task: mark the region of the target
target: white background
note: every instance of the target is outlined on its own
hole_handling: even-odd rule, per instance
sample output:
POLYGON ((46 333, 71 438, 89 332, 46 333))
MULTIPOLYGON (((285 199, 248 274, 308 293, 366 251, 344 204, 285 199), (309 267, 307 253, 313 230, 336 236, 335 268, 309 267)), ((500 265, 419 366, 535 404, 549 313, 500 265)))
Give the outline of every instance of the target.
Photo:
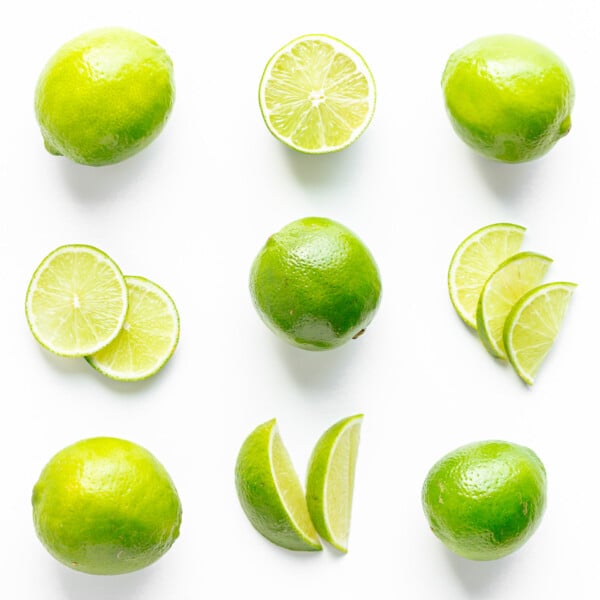
POLYGON ((3 412, 0 421, 1 596, 15 600, 147 600, 215 598, 284 599, 331 598, 532 600, 595 597, 600 584, 598 565, 597 385, 600 86, 598 73, 600 9, 596 0, 562 2, 545 0, 422 2, 345 1, 163 2, 112 0, 96 3, 58 1, 9 3, 0 22, 2 72, 0 168, 0 356, 3 412), (100 578, 72 571, 53 560, 34 536, 29 495, 41 469, 55 452, 74 441, 94 435, 122 436, 149 448, 171 472, 185 509, 180 538, 160 561, 140 573, 100 578), (151 36, 167 49, 174 62, 178 100, 161 136, 138 156, 112 167, 86 168, 45 153, 33 111, 33 89, 44 63, 61 44, 87 29, 118 24, 151 36), (173 359, 159 375, 142 384, 120 384, 104 379, 81 360, 59 359, 40 348, 29 332, 23 309, 26 287, 36 265, 56 246, 75 242, 97 245, 113 257, 127 274, 145 275, 168 289, 181 311, 181 339, 173 359), (380 310, 365 336, 328 354, 301 351, 275 338, 255 314, 248 292, 249 265, 268 236, 288 222, 307 215, 330 216, 354 230, 368 244, 380 267, 384 290, 380 310), (519 33, 547 44, 570 66, 577 88, 572 131, 546 157, 527 165, 502 165, 477 157, 455 136, 444 111, 439 79, 449 53, 477 37, 500 32, 519 33), (555 258, 546 280, 571 280, 579 284, 559 338, 532 388, 526 387, 506 364, 493 360, 453 311, 446 290, 447 265, 457 244, 474 229, 500 220, 526 225, 525 247, 555 258), (251 528, 238 503, 232 478, 236 454, 247 433, 274 416, 301 478, 314 442, 330 424, 357 411, 365 414, 358 461, 350 552, 292 553, 270 544, 251 528), (547 512, 537 533, 518 553, 499 561, 478 564, 452 556, 429 530, 420 505, 421 482, 434 462, 458 445, 493 437, 531 446, 546 465, 549 483, 547 512), (257 87, 264 66, 273 52, 296 35, 325 32, 351 43, 368 61, 379 87, 376 114, 368 130, 353 146, 336 155, 313 157, 296 154, 277 142, 264 127, 257 103, 257 87))

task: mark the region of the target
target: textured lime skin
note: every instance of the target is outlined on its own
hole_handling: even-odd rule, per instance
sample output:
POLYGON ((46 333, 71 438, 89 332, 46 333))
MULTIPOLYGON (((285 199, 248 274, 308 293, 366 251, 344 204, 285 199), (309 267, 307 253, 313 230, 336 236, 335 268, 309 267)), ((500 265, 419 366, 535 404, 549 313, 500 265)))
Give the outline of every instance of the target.
POLYGON ((254 304, 263 321, 277 334, 298 347, 310 350, 323 350, 335 348, 362 334, 374 316, 379 305, 381 290, 380 276, 372 255, 356 235, 339 223, 325 218, 309 217, 291 223, 269 238, 253 263, 250 276, 250 290, 254 304))
POLYGON ((172 62, 165 50, 152 40, 135 32, 119 28, 105 28, 86 33, 68 42, 55 53, 44 68, 39 78, 35 92, 35 111, 47 150, 52 154, 63 155, 78 163, 95 166, 117 163, 135 154, 147 146, 161 131, 169 116, 175 97, 172 62))
POLYGON ((500 558, 514 552, 527 541, 537 528, 545 508, 546 490, 546 474, 543 464, 534 452, 525 447, 502 441, 484 441, 463 446, 446 455, 432 467, 425 480, 422 492, 423 507, 433 533, 451 550, 459 555, 472 560, 491 560, 500 558))
POLYGON ((569 132, 571 125, 571 114, 575 96, 572 78, 565 64, 553 52, 534 41, 514 35, 495 35, 478 39, 453 53, 449 58, 442 77, 442 86, 448 113, 455 131, 469 146, 484 156, 509 163, 523 162, 538 158, 548 152, 558 140, 569 132))
POLYGON ((58 452, 46 465, 33 489, 32 499, 34 525, 39 538, 50 553, 60 562, 76 570, 92 574, 113 575, 130 572, 146 567, 161 557, 178 537, 182 514, 181 506, 176 489, 167 472, 151 453, 134 443, 120 439, 103 437, 82 440, 58 452))

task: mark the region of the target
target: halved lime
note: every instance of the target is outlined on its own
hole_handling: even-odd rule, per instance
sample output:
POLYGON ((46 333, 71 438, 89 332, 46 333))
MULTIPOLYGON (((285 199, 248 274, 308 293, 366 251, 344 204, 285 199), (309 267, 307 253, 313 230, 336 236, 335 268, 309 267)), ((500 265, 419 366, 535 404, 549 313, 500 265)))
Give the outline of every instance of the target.
POLYGON ((351 515, 356 462, 363 415, 356 415, 344 419, 330 427, 319 439, 310 458, 307 477, 307 503, 310 515, 317 531, 321 537, 342 552, 347 552, 351 515))
POLYGON ((313 551, 323 549, 309 515, 303 489, 286 449, 279 434, 276 420, 272 419, 256 428, 246 439, 239 452, 235 469, 235 482, 238 496, 242 507, 252 525, 265 537, 277 545, 292 550, 313 551))
POLYGON ((487 280, 481 293, 477 308, 477 329, 480 337, 485 346, 492 355, 499 358, 507 358, 503 341, 504 325, 507 317, 515 303, 528 291, 540 284, 552 262, 551 258, 532 252, 521 252, 509 258, 500 265, 487 280))
POLYGON ((477 328, 476 317, 477 306, 481 292, 486 281, 496 268, 505 260, 519 251, 525 232, 525 227, 509 223, 498 223, 486 226, 476 231, 463 240, 456 250, 451 260, 448 273, 448 286, 451 302, 459 315, 467 325, 473 328, 477 328))
POLYGON ((28 287, 25 306, 27 321, 34 336, 42 346, 59 355, 70 357, 79 357, 94 353, 110 343, 118 334, 124 322, 127 309, 127 290, 124 278, 118 266, 109 256, 97 248, 87 245, 74 244, 59 247, 49 254, 36 269, 28 287))
POLYGON ((568 282, 556 282, 543 285, 533 289, 523 296, 512 309, 506 320, 504 331, 504 343, 509 360, 521 378, 528 384, 533 384, 537 372, 546 356, 550 350, 558 333, 576 284, 568 282))
POLYGON ((340 40, 324 34, 310 34, 294 39, 275 53, 267 63, 259 87, 259 103, 263 117, 268 128, 275 137, 292 148, 304 153, 319 154, 341 150, 356 140, 364 131, 370 122, 375 108, 375 84, 372 74, 364 60, 355 50, 340 40))
POLYGON ((123 381, 135 381, 144 379, 158 372, 172 356, 179 339, 179 317, 175 303, 165 290, 150 280, 137 276, 125 276, 128 293, 128 308, 124 324, 118 335, 111 343, 92 355, 85 357, 89 364, 103 374, 111 378, 123 381))

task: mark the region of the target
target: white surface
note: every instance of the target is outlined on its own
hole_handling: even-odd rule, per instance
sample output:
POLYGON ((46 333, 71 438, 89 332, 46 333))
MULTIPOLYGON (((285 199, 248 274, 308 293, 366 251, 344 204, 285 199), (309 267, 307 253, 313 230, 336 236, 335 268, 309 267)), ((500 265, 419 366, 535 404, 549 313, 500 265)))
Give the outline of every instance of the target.
POLYGON ((95 3, 58 1, 9 3, 0 24, 2 71, 0 170, 1 202, 0 243, 3 416, 0 422, 2 597, 29 600, 134 600, 367 598, 526 600, 594 597, 600 585, 597 563, 597 373, 599 216, 598 180, 600 9, 596 0, 569 3, 537 0, 418 2, 265 1, 222 3, 114 1, 95 3), (185 512, 180 539, 158 564, 131 575, 107 578, 82 575, 57 564, 37 541, 31 519, 30 492, 44 464, 59 448, 90 435, 122 436, 146 446, 166 465, 179 490, 185 512), (173 56, 178 100, 162 135, 140 155, 113 167, 85 168, 46 154, 32 111, 33 89, 41 67, 60 44, 88 29, 111 24, 126 26, 155 38, 173 56), (108 252, 128 274, 144 275, 167 288, 179 306, 182 328, 180 344, 171 362, 160 375, 140 385, 111 383, 81 361, 56 358, 39 347, 28 330, 23 309, 26 286, 37 263, 56 246, 72 242, 91 243, 108 252), (361 340, 329 353, 304 353, 276 339, 255 315, 246 286, 250 264, 268 235, 292 220, 309 215, 329 216, 354 229, 371 249, 381 269, 384 292, 379 313, 361 340), (571 68, 577 89, 572 131, 544 159, 525 165, 500 165, 478 158, 457 139, 445 115, 439 81, 448 54, 475 37, 509 31, 537 39, 555 50, 571 68), (526 388, 510 368, 492 359, 456 316, 447 297, 446 272, 453 249, 473 229, 503 219, 528 226, 524 247, 555 258, 547 279, 579 282, 564 328, 533 389, 526 388), (258 424, 274 416, 301 477, 314 442, 329 424, 356 411, 365 413, 357 473, 350 554, 295 554, 271 545, 252 529, 238 505, 233 483, 233 464, 242 439, 258 424), (486 438, 501 438, 531 446, 545 462, 549 480, 548 507, 540 529, 521 551, 496 563, 475 563, 453 557, 429 531, 419 503, 422 481, 433 462, 458 445, 486 438), (270 54, 296 35, 325 31, 353 45, 367 59, 379 87, 374 121, 357 144, 337 155, 310 158, 289 152, 268 133, 257 106, 257 83, 270 54))

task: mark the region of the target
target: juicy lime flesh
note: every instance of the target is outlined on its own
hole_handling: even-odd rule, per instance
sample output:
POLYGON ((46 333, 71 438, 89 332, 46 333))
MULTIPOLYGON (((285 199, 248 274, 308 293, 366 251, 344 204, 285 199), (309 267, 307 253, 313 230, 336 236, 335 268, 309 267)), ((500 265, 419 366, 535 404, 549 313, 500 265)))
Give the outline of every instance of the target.
POLYGON ((135 276, 125 276, 128 293, 128 307, 124 325, 115 339, 109 344, 93 355, 86 358, 91 365, 107 376, 120 380, 133 381, 145 378, 157 372, 169 359, 173 353, 177 344, 179 335, 179 320, 177 310, 173 301, 163 289, 147 279, 135 276))
POLYGON ((295 148, 307 152, 317 152, 343 148, 353 141, 369 122, 373 111, 373 82, 367 67, 354 51, 337 40, 321 36, 308 36, 288 47, 267 66, 261 85, 261 107, 271 130, 280 139, 295 148))
POLYGON ((91 438, 67 447, 54 456, 44 468, 33 490, 32 498, 34 522, 37 534, 46 548, 57 560, 76 570, 92 574, 111 575, 131 572, 145 567, 154 562, 166 552, 178 537, 182 514, 181 506, 176 489, 164 467, 146 450, 131 442, 114 438, 91 438))
POLYGON ((250 290, 256 309, 263 320, 274 332, 293 344, 308 350, 324 350, 339 346, 362 333, 375 315, 380 300, 381 284, 378 269, 370 252, 354 234, 342 225, 328 219, 312 217, 293 222, 271 236, 254 261, 250 277, 250 290))
POLYGON ((128 158, 147 146, 161 131, 170 113, 175 97, 172 62, 164 50, 152 40, 135 32, 119 28, 105 28, 86 33, 68 42, 58 50, 46 65, 39 78, 35 94, 35 110, 46 147, 53 154, 61 154, 79 163, 96 166, 115 163, 128 158))
POLYGON ((434 534, 452 551, 466 558, 474 560, 491 560, 503 557, 515 551, 529 539, 539 524, 545 507, 546 491, 546 475, 544 467, 539 458, 529 448, 501 441, 484 441, 462 447, 443 457, 428 473, 423 488, 422 497, 424 510, 434 534))
POLYGON ((522 162, 535 159, 548 152, 553 145, 570 130, 572 109, 574 102, 574 87, 570 72, 557 55, 536 42, 514 35, 497 35, 478 39, 452 54, 447 63, 441 82, 451 122, 458 135, 471 147, 487 157, 506 162, 522 162))

